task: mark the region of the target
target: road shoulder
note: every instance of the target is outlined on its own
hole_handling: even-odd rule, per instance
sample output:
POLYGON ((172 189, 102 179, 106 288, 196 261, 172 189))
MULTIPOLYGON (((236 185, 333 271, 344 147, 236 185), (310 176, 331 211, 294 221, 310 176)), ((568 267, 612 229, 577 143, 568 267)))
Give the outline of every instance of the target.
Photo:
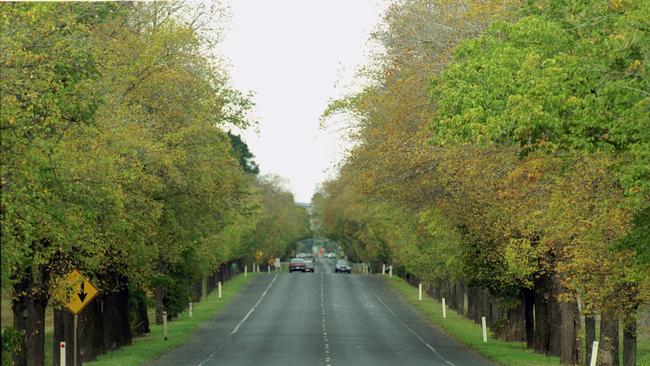
POLYGON ((447 318, 443 320, 441 303, 431 298, 425 297, 422 301, 418 301, 418 290, 399 277, 395 276, 391 278, 380 278, 381 282, 385 283, 390 290, 399 297, 402 302, 418 312, 421 318, 438 331, 450 336, 457 342, 465 346, 473 352, 489 360, 495 365, 510 366, 554 366, 559 364, 559 358, 537 354, 526 348, 524 342, 507 342, 494 339, 488 329, 488 342, 484 343, 482 339, 482 331, 479 325, 447 308, 447 318))
POLYGON ((193 315, 190 319, 187 311, 180 314, 176 320, 169 322, 168 327, 168 340, 164 341, 162 325, 152 324, 151 331, 147 336, 135 338, 132 345, 127 346, 101 356, 95 361, 86 364, 96 366, 112 365, 131 366, 150 364, 164 358, 172 351, 186 346, 211 323, 215 322, 223 313, 228 311, 232 302, 239 299, 245 293, 249 292, 259 282, 263 282, 265 276, 249 274, 246 278, 242 275, 238 275, 223 284, 222 298, 218 299, 218 292, 214 291, 200 302, 193 305, 193 315))

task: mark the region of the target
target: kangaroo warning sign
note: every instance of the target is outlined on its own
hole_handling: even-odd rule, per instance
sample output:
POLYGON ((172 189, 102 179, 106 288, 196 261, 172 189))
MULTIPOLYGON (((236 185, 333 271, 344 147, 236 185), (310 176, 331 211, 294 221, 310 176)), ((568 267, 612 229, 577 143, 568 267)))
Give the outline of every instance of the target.
POLYGON ((73 270, 65 278, 64 283, 66 291, 65 300, 65 306, 75 315, 81 312, 85 306, 89 304, 98 293, 98 291, 78 270, 73 270))

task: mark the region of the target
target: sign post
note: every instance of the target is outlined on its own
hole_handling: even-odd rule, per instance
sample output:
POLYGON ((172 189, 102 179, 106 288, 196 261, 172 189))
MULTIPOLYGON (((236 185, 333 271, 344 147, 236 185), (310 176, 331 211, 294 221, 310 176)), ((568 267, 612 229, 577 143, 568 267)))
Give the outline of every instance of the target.
POLYGON ((77 366, 77 336, 78 318, 78 314, 76 313, 74 314, 73 327, 73 351, 74 349, 73 358, 73 366, 77 366))
MULTIPOLYGON (((64 304, 69 311, 74 315, 73 322, 73 366, 77 366, 77 340, 78 314, 98 295, 98 291, 78 270, 72 270, 66 277, 63 282, 63 286, 60 290, 59 294, 64 301, 64 304)), ((60 352, 65 352, 65 345, 63 345, 60 352)))

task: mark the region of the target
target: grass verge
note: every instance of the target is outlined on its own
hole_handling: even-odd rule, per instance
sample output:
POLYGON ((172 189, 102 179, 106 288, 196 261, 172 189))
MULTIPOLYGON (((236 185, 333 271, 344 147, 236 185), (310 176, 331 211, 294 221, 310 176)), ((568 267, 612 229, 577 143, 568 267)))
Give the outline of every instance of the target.
POLYGON ((559 357, 549 357, 535 353, 527 349, 524 342, 507 342, 494 339, 488 329, 488 343, 483 342, 481 326, 449 309, 447 311, 447 318, 443 320, 441 303, 430 298, 419 301, 417 289, 411 286, 401 278, 395 276, 391 278, 386 278, 387 283, 409 304, 413 306, 421 312, 435 325, 462 343, 466 345, 485 357, 504 366, 559 366, 559 357))
POLYGON ((224 283, 222 290, 222 300, 218 299, 218 292, 214 291, 199 303, 193 305, 193 315, 191 319, 187 312, 180 313, 176 320, 168 323, 168 340, 164 341, 162 325, 152 324, 150 334, 142 337, 134 338, 133 344, 115 351, 99 356, 95 362, 85 363, 89 365, 98 366, 109 365, 132 366, 140 365, 153 360, 168 351, 185 343, 197 328, 204 322, 211 318, 233 300, 235 296, 241 289, 255 274, 249 273, 247 279, 241 274, 224 283))

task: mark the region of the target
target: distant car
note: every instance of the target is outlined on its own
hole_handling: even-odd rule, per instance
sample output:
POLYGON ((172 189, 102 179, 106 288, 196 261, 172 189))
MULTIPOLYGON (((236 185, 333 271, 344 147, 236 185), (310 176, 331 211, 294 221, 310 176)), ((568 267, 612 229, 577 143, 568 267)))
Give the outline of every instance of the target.
POLYGON ((289 272, 299 271, 301 272, 305 272, 306 270, 306 264, 304 259, 302 258, 293 258, 290 260, 289 267, 289 272))
POLYGON ((314 258, 312 257, 305 257, 301 259, 303 259, 305 263, 305 272, 314 272, 314 258))
POLYGON ((335 266, 335 273, 345 272, 350 273, 351 273, 352 268, 350 264, 345 260, 338 260, 335 266))

